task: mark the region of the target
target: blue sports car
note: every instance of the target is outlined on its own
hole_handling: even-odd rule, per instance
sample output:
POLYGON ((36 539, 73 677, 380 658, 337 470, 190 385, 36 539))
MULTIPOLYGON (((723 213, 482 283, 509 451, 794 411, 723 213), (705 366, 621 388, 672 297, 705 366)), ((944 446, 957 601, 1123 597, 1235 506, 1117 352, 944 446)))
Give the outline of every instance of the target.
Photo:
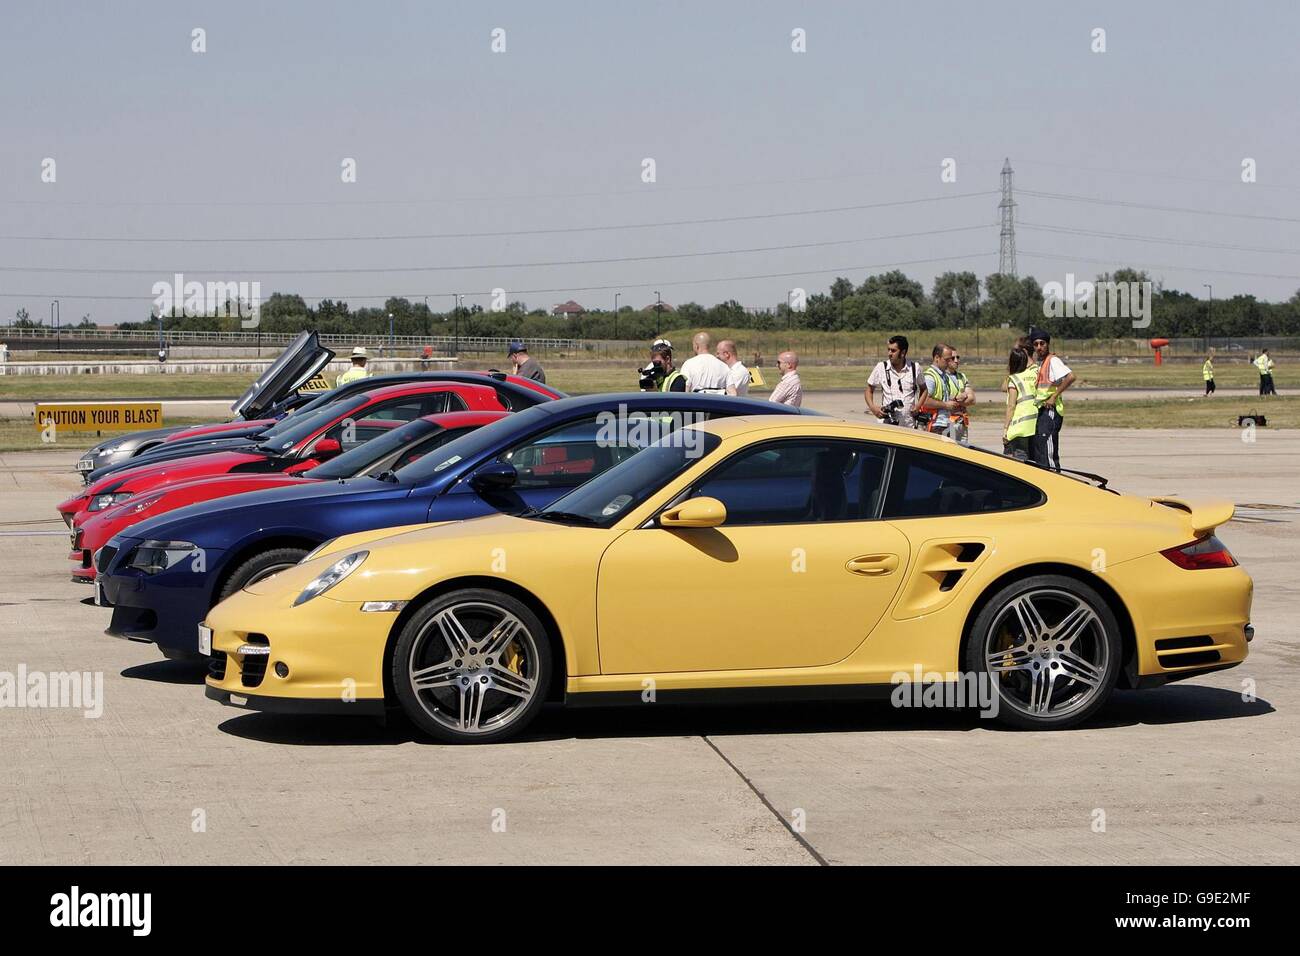
POLYGON ((339 535, 425 522, 466 519, 500 511, 515 513, 547 504, 672 430, 710 417, 763 414, 798 414, 800 410, 764 401, 715 395, 652 392, 589 396, 544 403, 519 412, 455 440, 393 473, 246 493, 180 509, 130 527, 130 533, 114 537, 96 554, 97 601, 113 607, 109 635, 154 644, 169 658, 194 658, 202 653, 198 626, 215 604, 246 585, 295 564, 320 544, 339 535))

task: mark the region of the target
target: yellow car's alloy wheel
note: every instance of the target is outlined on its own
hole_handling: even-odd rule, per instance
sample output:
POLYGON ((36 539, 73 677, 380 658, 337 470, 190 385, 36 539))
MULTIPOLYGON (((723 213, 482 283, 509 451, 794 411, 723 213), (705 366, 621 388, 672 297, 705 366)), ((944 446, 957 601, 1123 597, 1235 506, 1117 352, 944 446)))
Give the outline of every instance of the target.
POLYGON ((454 740, 504 736, 531 717, 542 693, 542 657, 534 630, 514 608, 499 600, 465 600, 440 606, 416 629, 405 657, 405 677, 410 694, 399 695, 419 706, 413 718, 441 737, 454 740))

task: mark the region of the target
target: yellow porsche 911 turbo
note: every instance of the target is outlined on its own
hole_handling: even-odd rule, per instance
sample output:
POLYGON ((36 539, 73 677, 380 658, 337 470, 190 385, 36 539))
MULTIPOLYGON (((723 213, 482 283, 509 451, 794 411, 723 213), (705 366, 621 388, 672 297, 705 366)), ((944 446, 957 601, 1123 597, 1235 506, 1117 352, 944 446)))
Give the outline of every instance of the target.
MULTIPOLYGON (((548 700, 567 704, 775 697, 881 697, 899 702, 898 688, 935 679, 950 688, 974 677, 988 685, 996 718, 1017 728, 1058 729, 1081 723, 1101 709, 1115 687, 1145 688, 1233 666, 1247 655, 1253 582, 1212 532, 1234 514, 1228 501, 1137 497, 919 432, 819 417, 755 416, 715 420, 674 431, 538 511, 348 535, 327 543, 294 567, 251 584, 210 611, 213 656, 207 694, 224 703, 256 710, 380 714, 399 706, 423 731, 449 742, 493 742, 520 733, 548 700), (666 621, 655 612, 667 605, 681 615, 666 621)), ((499 484, 509 461, 488 466, 499 484)))

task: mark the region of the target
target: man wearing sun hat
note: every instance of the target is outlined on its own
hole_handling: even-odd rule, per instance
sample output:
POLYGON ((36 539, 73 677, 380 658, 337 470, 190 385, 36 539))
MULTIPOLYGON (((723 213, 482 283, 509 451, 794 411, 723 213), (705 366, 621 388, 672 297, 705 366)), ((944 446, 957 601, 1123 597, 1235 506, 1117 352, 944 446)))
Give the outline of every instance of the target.
POLYGON ((367 367, 368 355, 367 351, 364 347, 358 346, 352 350, 351 357, 352 367, 339 375, 336 380, 336 387, 341 386, 355 380, 369 377, 371 373, 367 367))

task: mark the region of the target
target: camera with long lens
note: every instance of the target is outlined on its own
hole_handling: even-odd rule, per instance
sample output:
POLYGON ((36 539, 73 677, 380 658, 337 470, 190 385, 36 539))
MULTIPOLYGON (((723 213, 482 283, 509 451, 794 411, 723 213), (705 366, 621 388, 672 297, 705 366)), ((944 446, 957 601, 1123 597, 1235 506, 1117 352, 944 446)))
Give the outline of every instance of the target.
POLYGON ((903 401, 897 399, 883 406, 883 421, 885 424, 900 425, 900 413, 904 406, 903 401))
POLYGON ((638 370, 639 380, 639 387, 641 391, 658 391, 665 376, 663 368, 652 361, 638 370))

